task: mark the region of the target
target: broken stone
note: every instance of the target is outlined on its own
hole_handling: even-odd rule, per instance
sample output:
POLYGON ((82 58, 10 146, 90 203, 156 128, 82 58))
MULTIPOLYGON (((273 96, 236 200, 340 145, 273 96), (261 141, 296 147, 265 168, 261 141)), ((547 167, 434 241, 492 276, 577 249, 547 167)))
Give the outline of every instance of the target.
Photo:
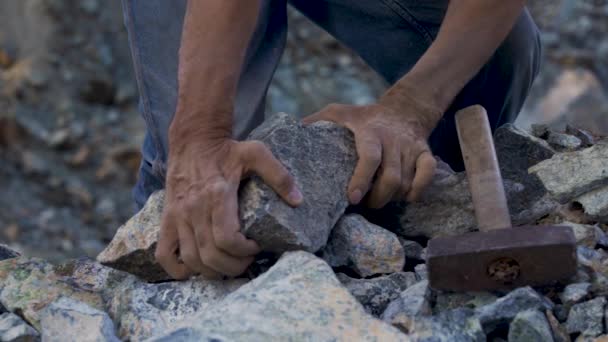
POLYGON ((546 317, 551 329, 553 338, 555 342, 570 342, 571 340, 569 335, 566 330, 564 326, 560 324, 558 320, 553 314, 551 310, 545 310, 546 317))
POLYGON ((393 324, 404 332, 408 333, 408 337, 413 341, 426 341, 455 342, 487 341, 479 320, 471 309, 457 309, 441 313, 435 316, 420 316, 402 321, 397 317, 393 324))
POLYGON ((591 284, 586 282, 580 283, 570 284, 565 287, 564 290, 560 295, 560 299, 563 304, 570 306, 574 304, 578 303, 586 298, 590 294, 591 284))
POLYGON ((41 332, 43 341, 83 341, 83 334, 86 334, 86 340, 91 341, 99 341, 116 342, 120 341, 115 334, 114 324, 107 313, 93 308, 86 304, 69 298, 61 298, 46 307, 41 316, 41 332))
POLYGON ((20 254, 9 247, 0 243, 0 261, 12 258, 15 258, 19 256, 20 254))
POLYGON ((426 264, 419 264, 414 267, 415 274, 418 281, 428 280, 428 272, 426 264))
POLYGON ((0 315, 0 341, 13 342, 33 342, 39 340, 39 333, 18 316, 12 313, 4 313, 0 315))
POLYGON ((405 262, 405 256, 403 247, 395 234, 383 228, 370 223, 359 214, 350 214, 341 218, 332 232, 327 245, 323 251, 323 258, 331 267, 352 266, 353 270, 363 277, 379 274, 399 272, 403 269, 405 262))
POLYGON ((471 309, 476 309, 494 302, 499 298, 495 295, 488 292, 464 292, 460 293, 444 292, 437 292, 435 301, 434 312, 437 313, 463 307, 471 309))
POLYGON ((348 341, 368 340, 389 341, 408 341, 407 337, 391 326, 367 314, 361 305, 340 283, 329 266, 322 260, 307 252, 298 251, 285 253, 270 270, 229 295, 224 300, 198 315, 175 325, 175 329, 150 340, 152 341, 193 340, 248 341, 292 340, 329 341, 341 340, 348 341))
POLYGON ((518 313, 510 324, 508 334, 508 342, 526 342, 530 341, 549 342, 553 342, 553 336, 548 322, 544 314, 537 310, 527 310, 518 313))
POLYGON ((277 252, 300 249, 315 253, 326 244, 332 229, 348 205, 347 186, 354 169, 357 159, 353 136, 349 130, 329 122, 318 122, 305 127, 293 116, 283 113, 277 113, 251 133, 248 139, 262 141, 283 164, 294 178, 297 185, 304 195, 304 202, 296 208, 291 207, 279 198, 277 194, 258 177, 253 177, 242 185, 239 198, 239 209, 242 222, 242 230, 246 236, 258 242, 263 250, 277 252))
POLYGON ((531 133, 534 137, 542 139, 546 139, 548 135, 549 131, 549 126, 545 124, 531 124, 530 129, 531 133))
POLYGON ((160 230, 160 226, 164 200, 164 191, 158 191, 151 195, 143 208, 134 216, 118 229, 113 239, 107 247, 97 256, 97 260, 102 264, 136 275, 146 281, 153 282, 172 279, 155 260, 154 255, 160 230))
POLYGON ((351 278, 343 274, 337 274, 337 277, 341 282, 349 291, 364 307, 368 313, 378 317, 384 312, 389 303, 399 297, 400 293, 417 282, 415 275, 411 272, 400 272, 384 276, 368 279, 357 279, 351 278))
POLYGON ((150 284, 131 279, 122 282, 111 287, 109 291, 104 291, 107 298, 108 311, 115 321, 118 329, 118 334, 121 338, 139 341, 157 335, 162 334, 171 329, 178 322, 192 317, 211 308, 230 293, 237 289, 247 281, 243 279, 225 280, 207 280, 199 277, 185 281, 150 284))
POLYGON ((61 297, 68 297, 88 304, 97 309, 103 309, 103 302, 100 294, 82 289, 68 279, 64 279, 60 272, 60 267, 56 267, 41 259, 20 257, 11 259, 0 261, 0 301, 10 312, 19 312, 35 328, 39 329, 41 312, 51 303, 61 297))
POLYGON ((581 140, 575 136, 568 134, 560 133, 551 131, 548 136, 547 141, 551 146, 560 150, 565 150, 572 151, 580 148, 583 144, 581 140))
POLYGON ((491 332, 497 325, 510 322, 519 312, 532 309, 537 310, 551 309, 554 305, 549 300, 543 297, 530 287, 524 287, 513 290, 493 303, 477 308, 476 312, 486 332, 491 332))
POLYGON ((585 213, 591 218, 599 220, 603 222, 608 222, 608 186, 605 186, 591 191, 578 197, 574 201, 581 204, 585 213))
MULTIPOLYGON (((500 127, 495 131, 494 136, 495 147, 498 161, 502 177, 505 179, 505 183, 509 181, 521 184, 521 190, 514 186, 514 190, 507 194, 508 200, 508 205, 512 214, 531 212, 531 208, 544 197, 546 191, 542 184, 538 178, 527 173, 528 168, 544 160, 551 158, 556 153, 546 142, 533 136, 511 124, 507 124, 500 127)), ((512 220, 516 224, 528 224, 532 223, 536 215, 531 215, 531 217, 524 217, 512 220)), ((546 206, 549 202, 545 200, 541 202, 546 206)), ((547 208, 547 210, 552 210, 552 208, 547 208)), ((542 216, 541 212, 538 217, 542 216)))
POLYGON ((422 236, 430 238, 447 235, 459 235, 474 230, 476 225, 473 207, 465 173, 456 173, 444 162, 438 161, 436 171, 432 182, 422 194, 419 200, 406 206, 400 218, 400 225, 396 231, 400 236, 413 237, 422 236))
POLYGON ((569 334, 580 333, 583 335, 593 337, 601 335, 603 331, 603 326, 604 314, 606 303, 606 298, 602 297, 597 297, 597 298, 581 303, 574 305, 570 311, 565 326, 569 334))
POLYGON ((529 172, 539 177, 545 187, 557 202, 565 203, 592 190, 608 185, 608 174, 606 171, 608 168, 608 142, 604 141, 586 149, 574 152, 567 152, 559 153, 547 160, 543 161, 529 169, 529 172))
POLYGON ((407 240, 400 238, 398 238, 403 248, 405 255, 406 260, 412 259, 418 261, 424 261, 424 247, 415 241, 407 240))
POLYGON ((583 129, 578 128, 574 127, 569 124, 566 125, 565 133, 572 135, 576 137, 581 141, 583 146, 587 147, 591 146, 595 144, 595 139, 591 133, 583 129))
POLYGON ((425 315, 432 315, 430 302, 431 292, 428 286, 428 281, 424 280, 408 288, 400 294, 398 298, 389 303, 385 311, 383 312, 381 317, 384 321, 392 324, 394 321, 398 321, 402 324, 409 325, 407 322, 418 316, 425 315))
POLYGON ((597 243, 597 237, 595 227, 596 226, 590 225, 579 224, 575 223, 566 221, 558 224, 564 226, 569 226, 572 230, 574 234, 576 241, 577 245, 586 246, 584 247, 594 248, 597 243))

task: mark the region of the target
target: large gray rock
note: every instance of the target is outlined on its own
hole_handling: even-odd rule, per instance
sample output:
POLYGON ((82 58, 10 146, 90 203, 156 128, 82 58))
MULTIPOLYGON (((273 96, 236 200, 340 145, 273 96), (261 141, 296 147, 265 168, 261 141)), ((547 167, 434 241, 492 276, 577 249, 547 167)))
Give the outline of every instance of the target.
MULTIPOLYGON (((538 178, 527 173, 528 168, 544 160, 551 158, 556 153, 545 141, 537 138, 511 124, 507 124, 498 128, 494 134, 494 138, 496 151, 501 173, 504 179, 522 184, 523 189, 520 191, 514 191, 508 198, 508 204, 512 214, 529 211, 532 205, 539 205, 537 204, 547 192, 538 178)), ((515 220, 519 224, 532 223, 531 219, 521 220, 515 220)))
POLYGON ((217 280, 207 280, 200 278, 194 278, 186 281, 151 284, 140 282, 135 279, 128 279, 111 287, 105 294, 108 311, 116 323, 119 336, 124 339, 129 339, 137 341, 161 334, 169 330, 178 322, 190 318, 207 310, 216 305, 229 294, 237 289, 247 281, 243 279, 227 280, 223 281, 217 280))
POLYGON ((273 116, 249 135, 248 140, 258 140, 263 141, 290 172, 304 195, 304 201, 299 207, 293 208, 280 199, 277 194, 258 177, 253 177, 242 186, 239 198, 240 215, 242 220, 242 230, 246 236, 258 242, 263 250, 278 252, 289 250, 304 250, 315 253, 325 245, 332 229, 348 205, 347 187, 357 161, 357 156, 352 133, 347 129, 328 122, 318 122, 305 127, 293 116, 284 113, 280 113, 273 116))
POLYGON ((382 314, 382 319, 386 322, 393 324, 397 322, 402 325, 408 325, 410 321, 419 316, 431 315, 431 292, 428 286, 428 281, 424 280, 408 288, 400 294, 398 298, 389 303, 386 309, 382 314))
POLYGON ((475 230, 476 225, 473 207, 465 173, 455 173, 446 163, 439 161, 432 183, 422 194, 419 200, 406 206, 400 218, 400 226, 395 228, 398 235, 414 237, 416 236, 433 237, 448 235, 458 235, 475 230))
POLYGON ((530 341, 547 342, 553 342, 554 340, 552 334, 551 328, 544 314, 537 310, 526 310, 517 314, 509 326, 508 337, 508 342, 526 342, 530 341))
POLYGON ((342 217, 338 222, 332 232, 327 245, 323 251, 323 258, 331 267, 349 266, 362 277, 381 274, 400 272, 405 264, 405 256, 403 247, 395 234, 383 228, 369 222, 359 214, 350 214, 342 217))
POLYGON ((0 341, 13 342, 33 342, 39 340, 39 333, 35 329, 30 326, 18 316, 12 313, 4 313, 0 315, 0 341))
MULTIPOLYGON (((259 178, 254 176, 243 184, 239 192, 239 213, 244 234, 257 241, 264 250, 278 252, 295 249, 301 249, 314 252, 325 246, 331 230, 348 205, 347 186, 355 166, 357 157, 353 137, 349 130, 328 122, 319 122, 305 127, 292 116, 279 112, 252 133, 249 138, 263 141, 291 173, 304 196, 304 201, 298 208, 292 208, 283 201, 259 178)), ((147 281, 156 282, 171 279, 154 259, 154 253, 159 234, 164 200, 164 191, 158 191, 149 198, 144 208, 120 228, 110 244, 96 259, 101 263, 136 275, 147 281)))
POLYGON ((307 252, 286 252, 270 270, 226 297, 224 300, 198 315, 175 325, 175 329, 153 339, 153 341, 196 341, 205 340, 228 341, 363 341, 406 341, 408 336, 401 334, 398 330, 366 313, 364 309, 340 283, 329 266, 322 260, 307 252))
POLYGON ((43 311, 41 319, 41 333, 43 341, 54 342, 86 341, 95 342, 120 342, 115 333, 114 325, 107 313, 93 308, 86 304, 69 298, 61 298, 52 303, 43 311))
POLYGON ((581 204, 585 213, 591 218, 599 220, 603 222, 608 222, 608 186, 604 186, 597 189, 593 190, 578 197, 574 201, 581 204))
POLYGON ((349 291, 364 307, 367 312, 377 317, 382 314, 390 302, 398 298, 400 293, 417 282, 415 275, 411 272, 400 272, 389 275, 368 279, 354 279, 340 273, 336 276, 349 291))
POLYGON ((68 267, 55 266, 45 261, 33 258, 20 257, 11 259, 0 261, 0 301, 10 312, 19 312, 22 317, 37 330, 40 326, 40 319, 42 311, 50 304, 61 297, 67 297, 84 302, 97 309, 103 309, 103 302, 101 294, 82 287, 72 276, 72 265, 68 267))
POLYGON ((486 332, 494 330, 497 325, 510 322, 519 312, 532 309, 539 310, 551 309, 554 305, 549 300, 543 297, 530 287, 524 287, 513 290, 493 303, 477 308, 476 312, 486 332))
MULTIPOLYGON (((477 229, 473 205, 465 172, 456 173, 446 164, 439 160, 437 169, 432 182, 422 195, 419 201, 407 205, 400 216, 400 224, 395 230, 400 236, 411 237, 423 236, 429 238, 460 235, 477 229)), ((557 207, 557 203, 549 198, 539 180, 535 183, 531 175, 517 175, 516 181, 505 179, 504 184, 512 221, 514 225, 534 224, 536 220, 551 212, 557 207)))
POLYGON ((608 185, 608 161, 608 141, 604 141, 582 151, 559 153, 555 155, 550 159, 543 161, 529 169, 529 172, 539 177, 545 187, 554 198, 561 203, 565 203, 577 197, 595 189, 608 185))
POLYGON ((163 208, 165 195, 164 191, 158 191, 151 195, 145 205, 141 210, 118 229, 113 239, 107 247, 97 256, 97 260, 102 264, 136 275, 144 280, 153 282, 172 279, 155 260, 154 254, 159 236, 162 212, 163 208))
POLYGON ((597 298, 581 303, 574 305, 570 311, 565 325, 568 333, 580 333, 583 335, 592 337, 601 335, 603 331, 604 317, 606 303, 607 301, 605 297, 597 297, 597 298))
POLYGON ((467 309, 457 309, 444 312, 434 316, 417 316, 406 319, 398 316, 394 319, 393 324, 404 332, 408 333, 408 337, 413 341, 420 342, 461 342, 486 341, 486 337, 484 333, 481 325, 473 310, 467 309))

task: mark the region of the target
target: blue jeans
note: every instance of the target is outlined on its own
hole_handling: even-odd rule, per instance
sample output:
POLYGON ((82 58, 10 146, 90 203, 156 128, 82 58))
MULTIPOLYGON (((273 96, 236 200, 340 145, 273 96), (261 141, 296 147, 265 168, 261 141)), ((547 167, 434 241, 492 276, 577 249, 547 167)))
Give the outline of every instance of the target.
MULTIPOLYGON (((163 187, 167 168, 168 130, 176 107, 178 54, 186 0, 123 0, 123 6, 140 96, 140 111, 146 122, 148 130, 142 150, 143 157, 138 180, 133 192, 136 203, 141 208, 151 193, 163 187)), ((448 0, 290 0, 293 6, 340 41, 355 51, 391 85, 410 70, 436 37, 448 4, 448 0)), ((523 104, 539 68, 541 48, 538 29, 526 9, 520 16, 509 35, 486 64, 461 92, 431 135, 429 142, 433 152, 457 170, 462 170, 463 166, 454 121, 454 112, 469 105, 481 104, 488 110, 492 130, 505 123, 514 121, 523 104)), ((234 137, 241 140, 264 119, 265 95, 284 48, 287 28, 286 0, 264 0, 260 10, 258 24, 248 49, 236 96, 234 137)))

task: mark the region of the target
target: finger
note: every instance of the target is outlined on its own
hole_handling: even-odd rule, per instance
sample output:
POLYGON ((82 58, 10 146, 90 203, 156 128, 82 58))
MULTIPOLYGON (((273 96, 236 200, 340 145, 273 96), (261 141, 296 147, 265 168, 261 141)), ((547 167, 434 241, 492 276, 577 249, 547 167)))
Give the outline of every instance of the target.
POLYGON ((369 197, 368 205, 373 208, 379 208, 383 207, 392 199, 394 194, 399 191, 402 179, 401 174, 401 155, 398 143, 394 142, 384 143, 382 150, 382 164, 379 173, 369 197))
POLYGON ((179 240, 180 249, 179 254, 184 264, 191 270, 202 275, 206 279, 221 279, 221 274, 204 265, 201 259, 196 238, 193 229, 185 223, 178 226, 179 240))
POLYGON ((197 233, 197 240, 201 239, 206 241, 203 248, 199 250, 201 258, 204 264, 215 271, 228 276, 238 276, 244 272, 254 259, 253 257, 238 257, 230 255, 219 249, 217 247, 213 241, 213 234, 211 230, 205 230, 197 233))
POLYGON ((175 227, 173 218, 171 214, 164 214, 163 216, 159 238, 155 252, 155 259, 170 276, 175 279, 188 279, 194 272, 185 265, 179 261, 178 253, 179 245, 179 241, 177 229, 175 227))
POLYGON ((334 104, 331 104, 319 111, 302 119, 302 123, 305 125, 308 125, 318 121, 329 121, 334 122, 338 121, 337 115, 338 117, 340 110, 342 106, 334 104))
POLYGON ((411 189, 407 196, 407 200, 410 202, 416 201, 419 197, 423 190, 432 182, 436 167, 437 162, 430 151, 425 151, 417 158, 416 165, 416 172, 415 176, 413 180, 411 189))
POLYGON ((214 186, 212 190, 213 206, 211 215, 212 221, 213 239, 217 248, 228 254, 240 257, 253 256, 260 252, 260 248, 256 242, 245 237, 240 231, 240 225, 238 213, 238 202, 237 195, 238 185, 233 185, 223 184, 214 186))
POLYGON ((273 156, 271 151, 262 143, 258 141, 250 141, 241 143, 242 158, 247 170, 253 172, 262 178, 264 182, 268 185, 282 198, 290 205, 295 207, 302 203, 303 197, 301 190, 299 190, 293 178, 282 164, 273 156))
POLYGON ((413 179, 415 175, 416 165, 416 156, 412 156, 412 149, 408 149, 402 153, 401 158, 402 163, 401 166, 401 174, 402 176, 400 189, 398 195, 400 199, 406 199, 409 192, 410 192, 413 179))
POLYGON ((179 256, 183 262, 189 269, 198 273, 203 269, 203 265, 198 252, 198 249, 192 228, 186 223, 181 221, 176 224, 178 233, 179 247, 179 256))
POLYGON ((381 162, 382 154, 382 148, 380 142, 375 136, 369 135, 361 135, 359 138, 355 133, 355 141, 358 158, 357 164, 356 166, 348 188, 348 194, 350 203, 355 205, 359 203, 368 190, 375 174, 381 162))
POLYGON ((216 272, 224 275, 235 276, 242 274, 253 260, 253 257, 238 257, 232 256, 218 249, 214 241, 212 227, 212 220, 211 215, 214 201, 210 200, 203 203, 203 210, 207 215, 197 215, 197 219, 203 223, 202 226, 206 229, 199 229, 195 230, 195 237, 199 247, 199 253, 202 261, 205 266, 216 272))

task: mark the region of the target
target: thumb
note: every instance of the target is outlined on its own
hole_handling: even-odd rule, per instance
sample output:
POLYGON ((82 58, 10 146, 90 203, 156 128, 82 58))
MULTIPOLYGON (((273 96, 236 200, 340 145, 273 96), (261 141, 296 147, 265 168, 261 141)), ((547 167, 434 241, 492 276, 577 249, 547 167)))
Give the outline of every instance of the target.
POLYGON ((303 125, 308 125, 318 121, 325 121, 338 122, 338 116, 344 106, 336 104, 331 104, 319 111, 302 119, 303 125))
POLYGON ((297 187, 293 178, 279 160, 274 157, 272 153, 262 142, 256 141, 242 142, 243 148, 243 157, 245 160, 246 168, 256 174, 284 200, 293 207, 300 205, 304 199, 302 193, 297 187))

